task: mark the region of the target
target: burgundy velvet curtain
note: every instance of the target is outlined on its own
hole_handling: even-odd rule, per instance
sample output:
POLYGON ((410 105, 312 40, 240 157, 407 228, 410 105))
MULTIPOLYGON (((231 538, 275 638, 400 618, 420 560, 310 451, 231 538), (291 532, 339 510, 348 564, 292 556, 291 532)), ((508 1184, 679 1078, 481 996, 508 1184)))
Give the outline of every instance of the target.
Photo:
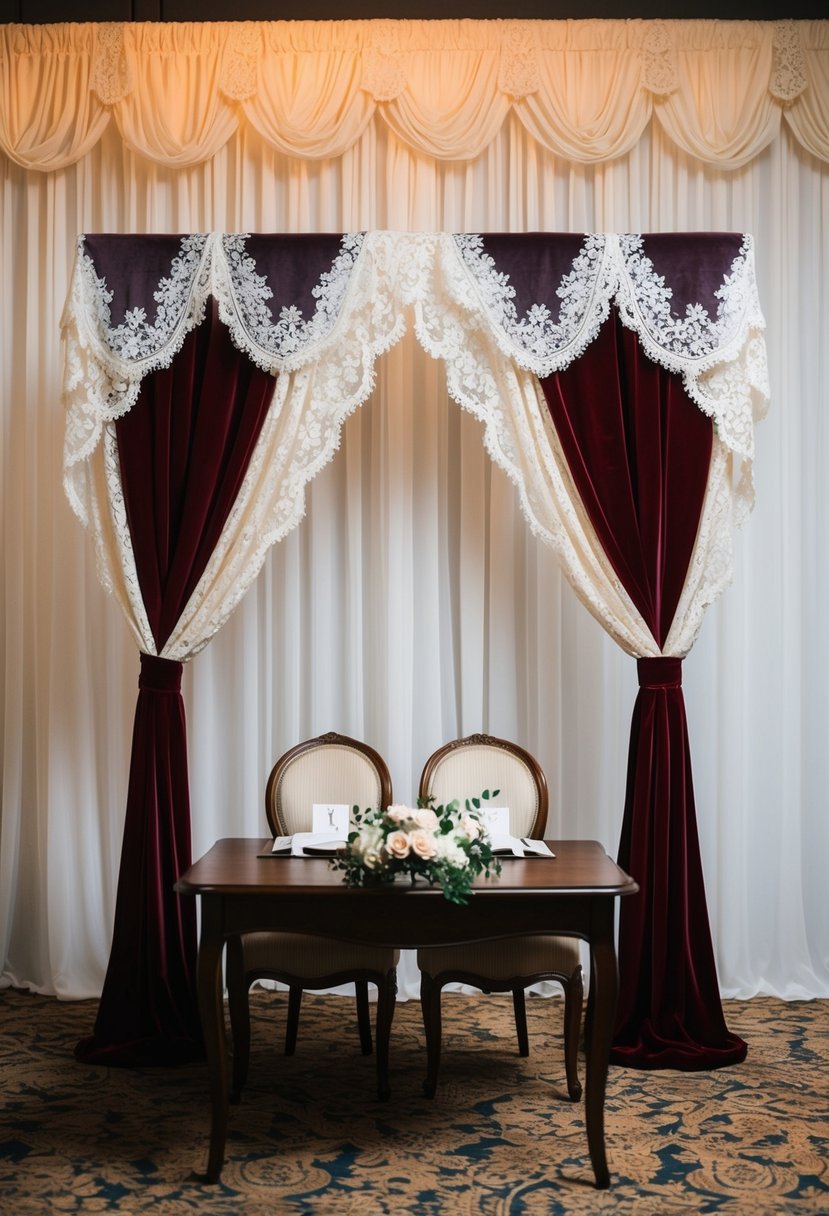
MULTIPOLYGON (((705 1069, 738 1062, 745 1056, 746 1044, 728 1032, 723 1018, 706 905, 697 830, 688 738, 681 682, 681 658, 639 659, 640 689, 634 709, 619 863, 639 882, 640 893, 620 902, 620 996, 612 1058, 618 1063, 645 1068, 705 1069)), ((671 626, 691 558, 704 498, 712 447, 712 423, 687 396, 680 377, 647 360, 634 335, 613 312, 584 356, 541 384, 577 490, 611 564, 661 648, 671 626)))
MULTIPOLYGON (((112 948, 93 1035, 77 1044, 76 1057, 88 1062, 124 1065, 185 1062, 203 1054, 196 993, 196 921, 193 900, 181 901, 172 886, 191 860, 190 815, 184 708, 180 692, 182 663, 142 654, 112 948)), ((272 397, 274 381, 234 347, 213 306, 202 326, 190 333, 171 366, 147 378, 135 407, 116 424, 124 497, 140 586, 157 650, 162 649, 204 571, 238 493, 272 397)))

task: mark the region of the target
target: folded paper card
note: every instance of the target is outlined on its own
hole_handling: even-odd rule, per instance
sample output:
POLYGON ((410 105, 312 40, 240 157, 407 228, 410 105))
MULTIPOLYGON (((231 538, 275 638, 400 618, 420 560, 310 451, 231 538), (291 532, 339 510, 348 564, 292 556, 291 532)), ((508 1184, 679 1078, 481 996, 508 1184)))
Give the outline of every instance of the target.
POLYGON ((497 857, 555 856, 543 841, 514 837, 510 831, 510 812, 508 807, 488 807, 477 808, 475 812, 488 833, 493 852, 497 857))
POLYGON ((278 855, 303 856, 334 856, 338 849, 342 848, 345 839, 329 832, 304 832, 286 836, 278 836, 274 840, 271 852, 278 855))
POLYGON ((492 834, 490 838, 493 854, 499 857, 507 857, 511 856, 520 857, 536 856, 551 857, 555 856, 544 841, 527 838, 519 838, 506 834, 492 834))
POLYGON ((346 839, 349 831, 350 823, 351 807, 347 804, 312 804, 312 832, 317 833, 322 832, 342 840, 346 839))

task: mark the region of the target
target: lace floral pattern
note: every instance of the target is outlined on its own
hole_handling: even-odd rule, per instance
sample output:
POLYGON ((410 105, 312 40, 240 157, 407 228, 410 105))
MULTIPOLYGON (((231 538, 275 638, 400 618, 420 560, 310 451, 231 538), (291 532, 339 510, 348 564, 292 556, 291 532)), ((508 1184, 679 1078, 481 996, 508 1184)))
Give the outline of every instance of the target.
POLYGON ((259 31, 255 22, 244 22, 231 25, 220 74, 220 89, 225 96, 236 101, 245 101, 256 94, 258 83, 258 67, 261 44, 259 31))
POLYGON ((537 33, 529 23, 519 22, 507 22, 501 47, 498 77, 498 86, 501 92, 514 99, 520 99, 538 91, 540 82, 536 51, 537 33))
POLYGON ((276 322, 268 302, 274 297, 265 277, 257 273, 255 260, 245 250, 246 234, 224 235, 220 241, 228 276, 223 285, 215 275, 223 319, 229 326, 238 346, 246 351, 252 360, 265 370, 275 371, 289 369, 311 359, 333 331, 342 307, 355 266, 363 245, 363 234, 347 234, 342 239, 340 251, 329 271, 324 272, 311 290, 317 305, 313 315, 307 322, 295 304, 283 305, 276 322))
POLYGON ((666 96, 676 91, 679 86, 676 69, 674 41, 671 36, 666 22, 658 19, 647 23, 641 52, 642 64, 642 86, 654 95, 666 96))
POLYGON ((460 235, 453 237, 459 253, 476 286, 481 302, 496 328, 502 349, 519 363, 542 377, 560 369, 579 356, 594 338, 608 314, 610 300, 617 277, 610 257, 608 241, 604 236, 593 234, 586 236, 570 272, 563 277, 554 293, 561 302, 558 319, 554 319, 547 304, 534 302, 523 317, 518 316, 514 301, 515 291, 507 276, 498 269, 493 258, 484 251, 484 239, 478 235, 460 235))
POLYGON ((644 252, 641 236, 629 235, 620 238, 621 270, 616 300, 623 322, 635 331, 648 356, 667 369, 681 374, 687 393, 717 425, 719 436, 742 462, 742 475, 738 488, 742 516, 754 505, 751 467, 754 451, 754 421, 765 413, 769 392, 763 335, 765 324, 757 295, 752 238, 746 235, 732 265, 715 294, 718 304, 715 318, 699 303, 687 305, 684 316, 676 316, 672 309, 672 292, 644 252))
POLYGON ((124 45, 124 24, 112 22, 104 22, 95 26, 95 39, 91 86, 93 90, 104 105, 115 105, 129 95, 132 90, 132 85, 124 45))
POLYGON ((163 654, 183 661, 197 652, 222 625, 257 574, 269 548, 298 524, 304 512, 306 485, 337 451, 343 422, 373 391, 375 359, 402 337, 410 310, 421 346, 445 363, 449 393, 484 424, 486 451, 514 482, 529 526, 558 552, 582 601, 626 651, 639 655, 658 654, 657 646, 603 554, 581 507, 535 379, 567 366, 594 338, 614 302, 652 359, 681 374, 692 398, 717 421, 716 456, 689 581, 664 653, 686 653, 705 609, 731 575, 731 525, 750 508, 753 426, 768 396, 762 316, 757 302, 751 238, 746 238, 718 288, 716 317, 694 302, 675 316, 669 284, 657 273, 639 236, 587 235, 562 279, 546 293, 559 302, 557 317, 543 301, 518 314, 515 287, 489 254, 480 235, 376 232, 343 236, 336 258, 314 287, 315 312, 308 320, 290 303, 274 317, 272 289, 253 261, 245 234, 186 237, 154 294, 156 317, 132 307, 118 326, 111 321, 112 291, 97 274, 82 240, 65 317, 67 422, 65 484, 72 506, 93 529, 103 580, 117 594, 143 650, 153 653, 131 554, 111 423, 135 401, 143 374, 170 362, 184 335, 203 316, 207 296, 213 294, 235 343, 277 378, 273 402, 226 528, 163 654))
POLYGON ((110 305, 114 296, 103 278, 99 277, 81 236, 78 241, 76 263, 62 324, 65 346, 64 404, 68 410, 64 445, 64 483, 69 500, 82 521, 86 522, 89 506, 83 477, 76 467, 90 456, 99 442, 103 424, 123 416, 136 402, 143 377, 161 367, 169 365, 190 330, 202 321, 210 284, 206 261, 209 239, 203 235, 185 236, 167 277, 162 278, 153 296, 157 306, 155 321, 150 322, 143 307, 130 308, 119 326, 111 326, 110 305))
POLYGON ((273 401, 241 487, 222 534, 203 575, 163 651, 164 657, 186 660, 202 649, 234 610, 260 570, 269 549, 300 523, 305 511, 305 487, 336 454, 344 421, 368 398, 374 386, 375 360, 401 338, 406 324, 391 285, 396 279, 397 245, 392 233, 376 232, 363 236, 364 256, 354 263, 345 309, 334 332, 314 361, 278 376, 273 401))
POLYGON ((399 26, 395 21, 380 19, 372 22, 372 40, 363 48, 361 88, 377 102, 392 102, 406 89, 407 79, 401 51, 399 26))
POLYGON ((98 277, 89 255, 82 255, 83 270, 90 280, 94 279, 95 288, 91 293, 95 327, 110 352, 124 362, 135 363, 153 360, 164 353, 174 340, 188 314, 188 305, 203 255, 207 238, 203 235, 190 235, 182 239, 179 253, 173 258, 170 276, 162 278, 153 294, 157 309, 155 321, 151 323, 143 306, 137 306, 126 311, 123 322, 119 326, 111 327, 109 306, 113 297, 104 280, 98 277))
POLYGON ((770 89, 771 95, 784 102, 791 102, 801 94, 808 86, 802 46, 797 26, 793 20, 775 22, 773 43, 774 51, 774 65, 770 89))

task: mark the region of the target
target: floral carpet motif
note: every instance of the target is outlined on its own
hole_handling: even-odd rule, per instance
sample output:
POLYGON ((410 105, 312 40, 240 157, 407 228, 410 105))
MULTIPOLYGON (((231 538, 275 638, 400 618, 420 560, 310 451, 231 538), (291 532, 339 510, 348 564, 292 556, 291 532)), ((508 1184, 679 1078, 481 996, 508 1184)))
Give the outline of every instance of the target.
POLYGON ((445 995, 444 1048, 437 1097, 421 1096, 425 1057, 418 1002, 398 1004, 392 1034, 391 1101, 377 1101, 373 1058, 360 1055, 352 1000, 306 995, 295 1057, 281 1055, 286 997, 279 993, 253 993, 251 1075, 240 1105, 231 1107, 225 1166, 220 1184, 205 1187, 193 1177, 206 1163, 209 1123, 206 1066, 126 1071, 78 1064, 71 1055, 76 1040, 90 1032, 95 1002, 68 1003, 5 989, 0 994, 0 1213, 4 1216, 38 1216, 52 1212, 232 1216, 412 1214, 416 1216, 604 1216, 673 1216, 712 1212, 767 1216, 829 1213, 829 1002, 783 1002, 765 998, 725 1004, 728 1027, 749 1042, 748 1060, 738 1066, 708 1073, 641 1072, 613 1066, 609 1074, 605 1118, 611 1190, 594 1190, 585 1134, 583 1104, 569 1103, 564 1086, 560 1000, 528 1000, 531 1056, 517 1056, 510 997, 445 995))

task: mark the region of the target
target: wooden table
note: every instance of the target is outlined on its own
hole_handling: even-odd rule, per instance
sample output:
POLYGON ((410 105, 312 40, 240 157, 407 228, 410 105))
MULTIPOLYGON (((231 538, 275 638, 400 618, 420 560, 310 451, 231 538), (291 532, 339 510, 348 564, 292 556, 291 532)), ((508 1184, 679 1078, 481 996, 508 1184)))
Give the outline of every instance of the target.
POLYGON ((636 892, 637 884, 609 858, 596 841, 549 841, 555 859, 511 859, 504 862, 500 878, 476 881, 474 895, 466 908, 448 903, 438 888, 400 882, 379 888, 348 888, 323 859, 256 856, 271 843, 257 839, 221 839, 178 880, 177 891, 201 897, 201 930, 198 961, 199 1004, 207 1056, 211 1101, 211 1133, 205 1181, 218 1182, 223 1164, 228 1120, 229 1076, 222 992, 222 954, 226 940, 248 931, 281 930, 327 935, 354 942, 408 948, 456 944, 528 933, 551 932, 579 937, 589 944, 591 965, 585 1047, 586 1062, 585 1117, 588 1145, 597 1188, 610 1186, 604 1140, 604 1098, 618 986, 614 932, 615 898, 636 892))

